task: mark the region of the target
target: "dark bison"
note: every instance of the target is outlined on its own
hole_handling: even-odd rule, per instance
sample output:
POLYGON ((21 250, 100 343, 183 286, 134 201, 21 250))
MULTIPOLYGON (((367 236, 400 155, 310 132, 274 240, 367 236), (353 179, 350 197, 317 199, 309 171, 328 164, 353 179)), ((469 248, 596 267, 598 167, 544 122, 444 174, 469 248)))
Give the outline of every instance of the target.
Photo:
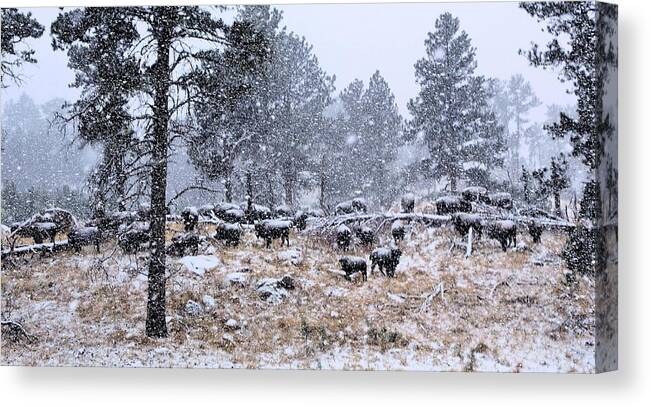
POLYGON ((294 218, 294 223, 295 227, 299 230, 305 230, 307 226, 307 222, 308 216, 304 211, 300 210, 295 213, 293 220, 294 218))
POLYGON ((256 223, 254 222, 270 219, 272 214, 271 210, 267 207, 262 205, 252 204, 246 207, 245 216, 247 222, 251 224, 256 223))
POLYGON ((235 246, 239 246, 242 231, 239 224, 225 223, 220 223, 216 226, 216 230, 212 237, 217 240, 223 240, 226 245, 235 246))
POLYGON ((294 211, 287 205, 279 205, 275 207, 274 206, 273 215, 275 217, 280 218, 284 218, 293 217, 294 213, 294 211))
POLYGON ((150 227, 148 222, 135 222, 129 225, 122 225, 118 231, 118 244, 123 251, 130 254, 135 253, 140 249, 141 244, 148 243, 150 236, 150 227))
POLYGON ((56 234, 59 232, 59 227, 55 223, 43 221, 43 217, 40 215, 36 215, 29 220, 29 221, 21 223, 15 223, 11 225, 11 230, 14 235, 20 237, 33 239, 35 244, 42 244, 45 240, 49 240, 54 246, 56 234))
POLYGON ((462 189, 462 198, 467 201, 470 202, 488 203, 488 192, 486 188, 477 186, 470 186, 462 189))
POLYGON ((533 243, 540 243, 543 230, 543 228, 540 224, 533 220, 530 220, 527 224, 528 229, 529 233, 532 237, 533 243))
POLYGON ((396 243, 403 240, 405 236, 405 226, 401 220, 396 220, 392 223, 391 228, 391 234, 393 238, 396 243))
POLYGON ((515 222, 508 220, 496 220, 494 221, 489 221, 484 223, 483 228, 489 238, 496 239, 501 245, 503 251, 506 251, 508 247, 516 247, 517 228, 515 222))
POLYGON ((350 228, 343 224, 338 226, 336 233, 336 241, 337 247, 341 250, 347 250, 350 246, 352 239, 352 232, 350 228))
POLYGON ((363 281, 367 281, 367 264, 365 259, 359 257, 347 256, 342 256, 339 260, 340 267, 345 274, 345 278, 350 281, 353 274, 357 273, 361 273, 363 281))
POLYGON ((199 246, 201 242, 201 237, 197 233, 193 232, 188 232, 186 233, 178 234, 173 237, 171 244, 167 248, 167 254, 174 256, 184 256, 188 252, 191 254, 196 255, 198 252, 199 246))
POLYGON ((411 213, 414 211, 415 203, 415 197, 412 193, 408 193, 404 195, 403 195, 401 199, 401 211, 404 213, 411 213))
POLYGON ((102 239, 102 234, 99 228, 100 227, 93 226, 89 227, 74 228, 68 235, 68 244, 70 248, 77 252, 80 252, 83 246, 94 245, 98 254, 100 251, 100 246, 102 239))
POLYGON ((513 206, 511 194, 504 192, 499 192, 495 193, 489 195, 488 197, 490 205, 500 208, 511 210, 513 206))
POLYGON ((465 200, 458 196, 445 196, 437 199, 435 202, 437 213, 441 215, 452 214, 458 212, 472 212, 472 207, 471 203, 465 200))
POLYGON ((265 240, 266 247, 270 248, 274 239, 281 239, 281 246, 285 243, 288 247, 290 244, 289 239, 289 235, 292 225, 292 221, 276 220, 267 220, 256 223, 254 227, 256 236, 265 240))
POLYGON ((234 203, 223 202, 216 205, 214 211, 216 216, 222 220, 229 223, 240 223, 244 222, 245 218, 245 213, 240 206, 234 203))
POLYGON ((372 228, 365 226, 361 226, 356 228, 355 229, 355 233, 360 242, 361 245, 366 246, 372 246, 375 241, 375 234, 372 228))
POLYGON ((199 221, 199 214, 197 208, 193 206, 185 207, 181 213, 181 217, 183 222, 185 232, 195 231, 199 221))
POLYGON ((350 214, 359 213, 368 213, 368 205, 365 199, 361 198, 356 198, 350 201, 346 201, 339 204, 335 207, 335 214, 338 215, 350 214))
POLYGON ((471 227, 480 239, 481 238, 483 229, 481 217, 475 214, 461 213, 454 213, 451 218, 455 229, 462 237, 467 235, 471 227))
POLYGON ((371 275, 377 265, 382 274, 391 277, 395 277, 395 271, 403 251, 397 248, 388 248, 384 247, 382 248, 378 248, 373 251, 370 256, 371 268, 371 275))

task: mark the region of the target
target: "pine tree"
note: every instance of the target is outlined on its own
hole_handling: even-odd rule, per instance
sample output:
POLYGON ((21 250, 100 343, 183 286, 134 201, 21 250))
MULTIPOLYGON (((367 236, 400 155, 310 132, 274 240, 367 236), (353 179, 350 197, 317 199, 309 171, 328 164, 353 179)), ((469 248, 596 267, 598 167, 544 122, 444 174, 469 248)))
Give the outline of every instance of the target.
MULTIPOLYGON (((138 86, 136 96, 130 99, 144 128, 142 159, 147 172, 150 185, 149 200, 151 206, 150 225, 150 255, 148 271, 148 289, 146 335, 153 337, 163 337, 167 335, 167 327, 165 318, 166 266, 165 242, 167 167, 173 141, 179 136, 180 125, 196 100, 196 84, 193 79, 194 68, 202 62, 203 54, 192 48, 191 41, 196 40, 215 44, 223 42, 223 35, 227 27, 221 20, 216 20, 208 11, 196 6, 177 7, 137 7, 76 9, 61 13, 52 26, 54 49, 66 49, 71 58, 78 50, 80 45, 91 47, 95 44, 109 47, 109 40, 103 37, 109 26, 122 27, 114 33, 120 37, 116 40, 127 50, 124 54, 136 57, 136 76, 143 86, 138 86)), ((111 97, 113 89, 100 81, 91 81, 85 84, 82 98, 91 97, 95 92, 100 97, 111 97)), ((118 83, 125 78, 121 74, 128 69, 128 58, 119 58, 119 71, 114 74, 110 83, 118 83)), ((94 57, 86 62, 90 65, 105 67, 110 66, 98 53, 89 53, 94 57)))
POLYGON ((269 75, 269 83, 263 85, 262 89, 267 89, 268 93, 264 95, 267 110, 270 114, 268 118, 269 128, 268 138, 262 144, 282 182, 285 204, 292 206, 298 191, 305 179, 301 179, 300 174, 309 169, 311 146, 319 136, 319 132, 324 120, 323 111, 331 103, 330 94, 334 88, 334 78, 329 76, 322 70, 310 44, 304 38, 283 29, 278 34, 272 48, 269 75))
POLYGON ((560 153, 557 157, 552 158, 550 165, 549 188, 553 196, 554 202, 554 208, 556 216, 561 216, 561 208, 560 195, 562 191, 569 187, 568 166, 567 160, 564 154, 560 153))
POLYGON ((21 77, 19 71, 20 67, 25 63, 36 63, 35 54, 35 50, 31 49, 25 42, 26 39, 34 38, 40 38, 44 32, 44 28, 37 20, 33 18, 30 12, 24 13, 20 12, 15 8, 2 8, 2 15, 0 39, 1 43, 0 49, 2 58, 0 83, 5 87, 9 86, 7 79, 10 79, 16 83, 21 83, 21 77))
POLYGON ((617 14, 617 6, 596 2, 522 2, 519 6, 539 21, 545 23, 546 31, 555 37, 542 49, 536 44, 525 54, 532 65, 544 68, 551 67, 560 68, 559 80, 572 83, 577 101, 576 115, 572 116, 562 111, 558 120, 547 128, 554 138, 562 138, 568 136, 573 147, 572 154, 576 157, 580 157, 593 175, 584 187, 580 216, 584 218, 580 223, 586 223, 587 227, 579 226, 571 235, 563 254, 570 269, 582 273, 593 273, 604 268, 603 257, 605 252, 603 231, 594 224, 602 219, 600 183, 594 177, 604 156, 605 140, 613 135, 613 127, 609 116, 604 114, 603 103, 604 87, 609 71, 617 64, 616 44, 606 39, 614 33, 617 14))
MULTIPOLYGON (((415 65, 416 79, 421 89, 417 98, 411 100, 408 107, 413 116, 410 126, 412 134, 421 134, 431 155, 431 176, 437 179, 444 177, 448 179, 452 191, 456 191, 458 182, 464 175, 464 163, 466 159, 462 146, 466 142, 478 136, 476 132, 481 130, 479 125, 484 125, 483 120, 494 120, 486 115, 488 98, 487 93, 482 87, 489 85, 484 80, 474 75, 476 67, 475 50, 466 32, 460 29, 460 21, 449 13, 444 13, 436 20, 434 32, 429 33, 425 43, 426 57, 419 60, 415 65)), ((480 137, 489 138, 500 132, 493 125, 480 137)), ((476 163, 466 164, 466 170, 476 163)))
POLYGON ((395 160, 399 144, 402 139, 402 118, 395 103, 395 99, 388 84, 377 70, 372 76, 366 89, 362 81, 356 80, 343 90, 340 96, 343 108, 339 118, 344 139, 342 147, 345 154, 346 165, 344 169, 348 174, 349 195, 360 195, 373 199, 382 204, 388 204, 395 196, 397 185, 392 179, 391 165, 395 160))
POLYGON ((64 126, 74 122, 76 136, 82 146, 91 145, 101 149, 103 154, 89 180, 94 200, 94 207, 101 213, 111 207, 123 211, 140 197, 149 183, 141 182, 146 169, 140 167, 139 158, 144 147, 131 127, 135 119, 129 108, 129 100, 142 90, 145 85, 140 74, 137 57, 128 54, 138 34, 133 25, 123 24, 122 11, 107 9, 98 14, 85 11, 74 11, 53 24, 52 30, 55 35, 53 44, 56 49, 64 49, 70 41, 74 40, 73 33, 63 31, 70 27, 75 16, 83 16, 88 24, 95 23, 95 34, 74 45, 69 54, 68 66, 76 72, 75 80, 70 86, 82 89, 83 96, 73 103, 64 105, 68 113, 58 115, 58 120, 64 126), (97 24, 98 18, 102 19, 101 24, 97 24))
POLYGON ((505 128, 509 129, 512 124, 514 130, 505 132, 508 134, 507 141, 509 156, 509 167, 512 171, 520 167, 521 152, 520 154, 521 141, 531 129, 527 125, 529 122, 527 115, 530 110, 540 105, 541 103, 533 91, 530 83, 526 80, 522 74, 517 74, 512 76, 505 85, 503 92, 506 103, 506 108, 508 113, 507 120, 504 124, 505 128))
MULTIPOLYGON (((224 184, 224 196, 229 203, 233 200, 236 165, 239 158, 247 159, 246 154, 251 152, 251 147, 257 145, 264 134, 259 126, 262 120, 259 106, 261 105, 260 88, 265 82, 270 56, 268 51, 281 17, 279 12, 267 6, 248 6, 241 9, 236 20, 226 34, 226 44, 223 49, 210 50, 202 72, 196 76, 201 94, 202 103, 196 106, 197 129, 189 138, 189 156, 196 169, 210 180, 222 180, 224 184)), ((249 179, 251 188, 253 181, 249 179)))
POLYGON ((546 24, 546 30, 555 37, 542 50, 538 44, 533 44, 531 50, 524 53, 532 65, 543 68, 554 67, 560 68, 560 81, 568 81, 574 86, 574 93, 577 98, 577 113, 574 117, 562 111, 558 121, 547 127, 553 137, 562 138, 569 135, 574 148, 573 155, 581 157, 584 163, 592 169, 596 168, 603 153, 602 136, 612 130, 609 118, 602 115, 602 88, 608 67, 617 63, 613 46, 605 46, 603 37, 613 30, 601 16, 612 16, 616 11, 616 7, 604 3, 590 2, 524 2, 519 5, 533 17, 546 24), (558 40, 563 35, 570 40, 565 44, 558 40))

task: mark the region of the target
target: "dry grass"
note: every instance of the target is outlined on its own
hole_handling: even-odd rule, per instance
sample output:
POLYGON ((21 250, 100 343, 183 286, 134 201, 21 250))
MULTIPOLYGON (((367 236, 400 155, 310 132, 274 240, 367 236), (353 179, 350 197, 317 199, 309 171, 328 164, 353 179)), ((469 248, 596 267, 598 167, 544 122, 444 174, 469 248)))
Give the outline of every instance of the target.
MULTIPOLYGON (((560 234, 545 233, 542 244, 529 250, 502 252, 496 241, 476 241, 474 253, 468 260, 455 242, 461 242, 449 228, 431 229, 416 226, 402 246, 404 254, 395 279, 388 279, 375 272, 365 284, 359 278, 349 282, 334 273, 339 253, 317 237, 291 235, 292 248, 301 248, 302 260, 297 266, 279 258, 278 241, 269 251, 248 232, 239 248, 216 246, 222 265, 199 276, 184 270, 173 273, 168 282, 168 302, 169 338, 155 341, 144 336, 146 289, 146 258, 118 254, 97 266, 98 255, 90 248, 79 255, 65 253, 50 257, 30 259, 2 271, 3 299, 12 299, 12 318, 22 321, 38 339, 34 344, 3 343, 2 364, 15 365, 186 366, 376 369, 483 370, 525 371, 591 371, 594 367, 594 282, 584 277, 571 287, 564 285, 564 268, 558 257, 565 238, 560 234), (289 273, 297 285, 280 304, 270 304, 260 299, 254 285, 262 278, 281 277, 289 273), (188 299, 201 303, 205 294, 214 298, 216 306, 195 317, 184 310, 188 299), (244 268, 250 269, 245 287, 225 284, 225 275, 244 268), (424 307, 425 299, 441 282, 445 290, 424 307), (548 260, 542 265, 534 265, 532 259, 545 255, 548 260), (225 325, 230 318, 238 321, 235 328, 225 325)), ((357 248, 348 253, 368 257, 367 249, 357 248)), ((104 255, 114 248, 111 243, 104 245, 104 255)), ((530 246, 529 236, 517 235, 530 246)), ((174 269, 179 267, 176 260, 169 259, 174 269)))

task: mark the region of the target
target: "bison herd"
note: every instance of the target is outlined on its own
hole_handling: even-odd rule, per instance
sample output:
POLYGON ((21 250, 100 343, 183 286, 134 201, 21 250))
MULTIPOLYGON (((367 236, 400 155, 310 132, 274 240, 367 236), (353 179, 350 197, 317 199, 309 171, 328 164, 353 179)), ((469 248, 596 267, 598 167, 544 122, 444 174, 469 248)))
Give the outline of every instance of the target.
MULTIPOLYGON (((290 206, 282 205, 271 208, 253 203, 249 200, 243 204, 229 203, 208 204, 198 207, 186 207, 176 216, 169 215, 170 219, 182 222, 183 232, 175 233, 167 247, 167 254, 171 256, 183 256, 187 254, 197 254, 201 243, 209 239, 222 242, 226 246, 239 246, 245 229, 251 228, 256 238, 263 240, 265 248, 270 248, 275 240, 280 240, 280 246, 290 246, 290 233, 292 229, 301 231, 306 229, 310 218, 321 218, 327 215, 322 209, 306 209, 295 211, 290 206), (197 231, 200 221, 214 225, 215 230, 210 236, 202 236, 197 231)), ((112 236, 116 238, 118 246, 126 253, 136 253, 150 241, 149 205, 140 205, 136 211, 119 211, 106 214, 99 210, 90 221, 82 224, 68 211, 58 208, 48 209, 24 222, 12 224, 9 229, 3 225, 3 236, 10 234, 16 237, 31 238, 37 245, 49 240, 54 247, 56 234, 67 234, 69 249, 79 252, 84 246, 93 246, 99 253, 101 242, 112 236)), ((480 240, 483 236, 497 240, 504 251, 517 244, 517 225, 513 220, 493 218, 474 212, 479 208, 491 206, 498 210, 512 210, 513 204, 510 194, 501 192, 491 194, 483 187, 467 187, 460 194, 440 197, 434 201, 437 214, 448 216, 455 231, 463 237, 472 230, 480 240)), ((376 230, 361 223, 367 216, 347 216, 367 214, 369 207, 365 199, 357 198, 336 205, 333 211, 335 216, 342 216, 335 229, 333 243, 338 250, 346 252, 355 244, 369 250, 370 274, 377 267, 381 273, 389 277, 394 277, 402 252, 399 246, 406 236, 406 228, 409 216, 394 219, 390 226, 391 245, 387 247, 374 247, 377 242, 376 230)), ((355 274, 359 274, 365 282, 368 276, 368 268, 366 258, 344 255, 339 258, 339 265, 348 280, 355 274)), ((416 200, 412 193, 401 196, 400 205, 402 214, 410 214, 414 212, 416 200)), ((524 223, 535 244, 541 242, 542 226, 533 219, 524 223)))

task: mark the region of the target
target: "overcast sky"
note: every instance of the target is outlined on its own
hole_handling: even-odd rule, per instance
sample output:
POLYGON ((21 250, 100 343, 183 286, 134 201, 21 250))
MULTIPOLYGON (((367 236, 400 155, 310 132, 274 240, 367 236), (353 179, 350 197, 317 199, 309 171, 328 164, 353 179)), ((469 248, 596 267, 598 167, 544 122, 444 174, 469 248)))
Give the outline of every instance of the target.
MULTIPOLYGON (((516 73, 521 73, 531 82, 535 92, 545 105, 554 103, 563 104, 574 103, 574 97, 566 93, 566 89, 558 80, 555 72, 531 67, 523 56, 518 55, 518 49, 528 49, 531 41, 546 43, 549 37, 535 20, 518 7, 518 2, 489 2, 485 3, 375 4, 289 5, 277 7, 284 12, 284 24, 291 30, 306 37, 314 46, 314 51, 326 73, 336 75, 337 92, 357 77, 366 83, 377 68, 392 88, 401 112, 407 114, 406 103, 419 92, 414 79, 414 63, 424 55, 424 41, 428 32, 433 30, 436 17, 447 11, 460 18, 461 28, 467 32, 477 50, 478 74, 504 79, 516 73)), ((21 87, 12 86, 2 91, 4 99, 13 99, 25 92, 39 103, 55 97, 74 98, 78 92, 68 87, 74 76, 66 65, 67 59, 64 53, 51 51, 49 26, 59 12, 56 8, 29 9, 39 21, 47 27, 42 38, 32 42, 39 63, 24 68, 25 81, 21 87)), ((542 119, 543 106, 541 107, 533 119, 542 119)))

